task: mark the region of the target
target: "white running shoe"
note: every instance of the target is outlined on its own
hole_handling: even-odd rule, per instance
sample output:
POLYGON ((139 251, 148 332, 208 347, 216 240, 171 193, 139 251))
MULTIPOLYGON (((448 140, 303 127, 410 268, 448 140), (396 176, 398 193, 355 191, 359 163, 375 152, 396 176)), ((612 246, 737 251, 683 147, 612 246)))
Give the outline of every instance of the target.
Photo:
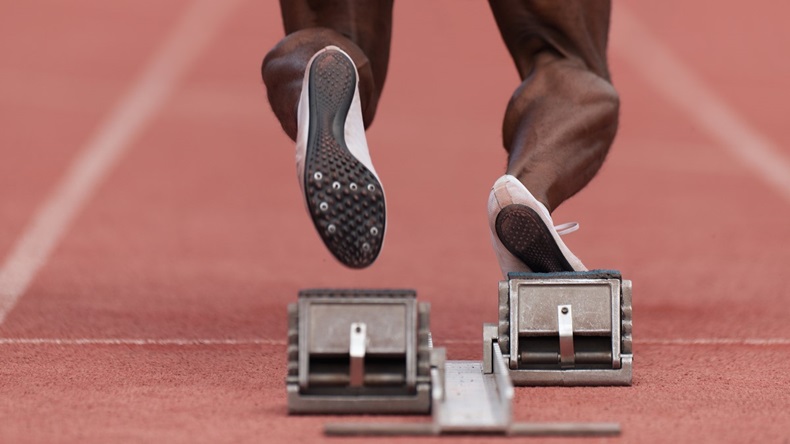
POLYGON ((382 246, 386 225, 386 214, 384 192, 371 161, 366 140, 358 87, 358 74, 353 60, 338 47, 328 46, 314 55, 307 65, 298 106, 298 131, 296 143, 297 176, 304 196, 307 209, 322 240, 333 255, 342 263, 353 268, 363 268, 371 265, 378 256, 382 246))
POLYGON ((510 272, 540 272, 587 271, 586 267, 568 248, 559 236, 579 229, 577 223, 564 224, 555 227, 549 212, 543 204, 537 200, 517 178, 511 175, 504 175, 495 182, 490 194, 488 204, 489 225, 491 232, 492 243, 504 277, 510 272))

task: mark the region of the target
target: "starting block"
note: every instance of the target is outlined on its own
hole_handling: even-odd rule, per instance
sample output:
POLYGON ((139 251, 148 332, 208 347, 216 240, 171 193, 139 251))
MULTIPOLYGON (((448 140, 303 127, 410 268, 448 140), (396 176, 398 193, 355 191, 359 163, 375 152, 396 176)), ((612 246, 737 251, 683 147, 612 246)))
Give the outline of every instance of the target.
POLYGON ((618 272, 596 271, 579 273, 537 274, 513 274, 499 285, 500 320, 498 324, 485 324, 483 330, 483 361, 447 361, 444 348, 433 348, 430 330, 430 305, 417 302, 414 290, 365 290, 325 289, 300 291, 297 303, 289 305, 287 396, 289 413, 357 414, 433 414, 431 423, 349 423, 327 424, 326 433, 330 435, 400 435, 489 434, 529 436, 566 435, 598 436, 620 434, 619 423, 515 423, 511 420, 514 385, 631 385, 631 306, 630 281, 623 280, 618 272))
POLYGON ((499 287, 499 325, 485 324, 484 329, 484 369, 492 369, 490 347, 498 348, 507 362, 511 379, 515 385, 632 385, 632 333, 631 282, 623 279, 618 271, 597 270, 593 271, 557 273, 510 273, 507 281, 501 281, 499 287))
POLYGON ((287 393, 289 413, 429 413, 431 404, 430 357, 432 346, 429 327, 429 305, 417 302, 414 290, 307 290, 299 293, 298 303, 289 305, 288 360, 287 393))

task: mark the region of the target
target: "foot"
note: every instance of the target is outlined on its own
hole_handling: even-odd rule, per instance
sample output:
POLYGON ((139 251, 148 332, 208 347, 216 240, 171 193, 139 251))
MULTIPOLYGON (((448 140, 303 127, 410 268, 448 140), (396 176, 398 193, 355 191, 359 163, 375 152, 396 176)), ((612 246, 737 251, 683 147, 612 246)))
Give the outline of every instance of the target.
POLYGON ((297 173, 308 211, 321 238, 329 250, 341 263, 353 268, 363 268, 372 264, 378 256, 382 246, 386 222, 385 202, 383 189, 371 161, 366 141, 359 97, 357 71, 353 61, 346 53, 334 46, 328 46, 314 55, 307 65, 298 110, 298 129, 296 149, 297 173))
POLYGON ((516 177, 506 174, 496 181, 491 191, 488 204, 489 222, 493 246, 503 274, 506 278, 509 272, 540 272, 585 271, 586 267, 582 263, 568 248, 559 236, 574 231, 579 227, 576 223, 566 224, 555 227, 549 212, 543 204, 537 200, 516 177))

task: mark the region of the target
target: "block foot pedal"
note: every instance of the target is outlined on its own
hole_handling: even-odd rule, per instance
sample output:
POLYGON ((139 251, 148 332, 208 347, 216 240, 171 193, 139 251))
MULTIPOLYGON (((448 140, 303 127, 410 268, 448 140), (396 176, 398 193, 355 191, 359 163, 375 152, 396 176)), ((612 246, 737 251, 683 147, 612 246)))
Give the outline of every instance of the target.
POLYGON ((417 302, 415 292, 411 290, 327 290, 301 290, 297 303, 289 306, 288 364, 287 389, 289 413, 429 413, 431 405, 431 395, 429 305, 417 302))
POLYGON ((500 282, 499 295, 499 325, 487 324, 484 328, 484 367, 491 369, 492 347, 500 351, 507 362, 511 379, 514 385, 632 385, 631 282, 623 279, 618 271, 597 270, 584 272, 538 273, 510 273, 507 281, 500 282))

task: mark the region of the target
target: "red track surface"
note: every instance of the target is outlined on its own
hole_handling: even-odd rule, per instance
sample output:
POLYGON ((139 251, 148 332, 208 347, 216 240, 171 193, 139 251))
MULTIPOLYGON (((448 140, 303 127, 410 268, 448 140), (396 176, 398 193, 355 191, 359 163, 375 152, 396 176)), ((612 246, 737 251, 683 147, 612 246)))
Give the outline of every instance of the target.
MULTIPOLYGON (((484 2, 435 1, 398 3, 390 76, 369 143, 389 197, 390 230, 383 254, 374 267, 362 272, 343 269, 324 250, 304 212, 294 175, 292 146, 269 111, 258 72, 260 58, 282 36, 275 2, 240 1, 164 102, 129 140, 128 149, 87 200, 0 328, 0 442, 195 442, 314 442, 322 440, 323 417, 287 417, 284 386, 286 309, 299 288, 321 286, 413 286, 432 307, 432 330, 437 345, 447 347, 451 359, 480 359, 481 323, 495 320, 498 270, 488 242, 485 203, 490 185, 502 172, 505 159, 498 134, 505 105, 518 80, 484 2), (152 343, 55 343, 54 339, 149 339, 152 343), (195 344, 203 340, 232 340, 229 344, 195 344)), ((790 438, 790 313, 786 271, 790 258, 790 198, 722 146, 721 139, 654 86, 679 81, 665 73, 640 70, 640 60, 618 49, 627 38, 619 6, 659 40, 719 98, 736 109, 740 121, 769 140, 785 159, 790 158, 786 79, 790 77, 786 4, 761 0, 756 4, 718 3, 715 8, 678 1, 615 5, 610 57, 616 85, 623 99, 621 130, 606 166, 592 185, 557 211, 555 221, 580 220, 583 229, 567 241, 589 267, 621 269, 634 283, 635 386, 628 388, 518 388, 515 415, 521 421, 620 421, 623 442, 787 442, 790 438)), ((45 1, 0 3, 0 257, 9 257, 41 205, 55 192, 68 167, 126 94, 190 3, 81 0, 67 3, 45 1)))

